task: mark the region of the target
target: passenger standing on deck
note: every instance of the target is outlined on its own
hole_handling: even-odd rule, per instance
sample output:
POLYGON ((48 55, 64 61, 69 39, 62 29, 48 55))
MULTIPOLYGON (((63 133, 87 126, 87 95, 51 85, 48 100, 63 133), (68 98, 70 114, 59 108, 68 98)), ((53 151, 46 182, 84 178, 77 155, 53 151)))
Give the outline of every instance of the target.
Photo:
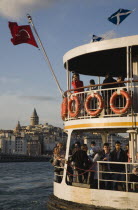
MULTIPOLYGON (((118 82, 123 82, 125 78, 123 76, 119 76, 117 79, 117 83, 118 82)), ((126 85, 123 83, 119 83, 118 86, 119 87, 124 87, 126 85)))
POLYGON ((65 151, 63 143, 58 143, 58 151, 59 149, 57 156, 57 158, 56 158, 59 162, 59 166, 62 168, 58 168, 61 170, 59 170, 60 174, 59 172, 58 182, 60 183, 62 180, 63 170, 65 162, 65 151))
POLYGON ((125 152, 128 159, 128 162, 132 162, 131 161, 129 150, 129 142, 125 147, 125 152))
POLYGON ((93 158, 95 154, 99 151, 99 147, 97 145, 96 147, 96 142, 95 141, 91 141, 91 145, 90 148, 87 153, 90 160, 93 161, 93 158))
POLYGON ((111 75, 110 73, 107 73, 103 82, 103 84, 106 84, 106 85, 104 85, 102 86, 102 89, 114 88, 114 87, 117 87, 117 85, 116 84, 111 84, 109 85, 108 83, 114 83, 114 82, 117 82, 111 75), (106 83, 107 83, 107 84, 106 83))
MULTIPOLYGON (((116 100, 116 107, 121 108, 123 108, 124 107, 126 102, 125 103, 125 98, 120 95, 119 94, 116 100)), ((127 91, 126 87, 125 89, 125 85, 124 83, 119 83, 117 84, 119 88, 125 91, 127 91), (122 88, 123 86, 124 88, 122 88)), ((124 77, 123 76, 119 76, 117 79, 117 82, 123 82, 124 81, 124 77)))
MULTIPOLYGON (((84 86, 82 81, 81 81, 78 73, 74 73, 72 77, 72 86, 74 89, 79 88, 84 86)), ((83 92, 84 90, 84 88, 79 89, 74 91, 75 93, 79 92, 83 92)))
POLYGON ((100 161, 102 157, 102 152, 100 149, 95 155, 93 159, 93 164, 94 162, 92 170, 94 171, 94 175, 93 180, 94 178, 92 185, 93 188, 97 188, 98 186, 98 172, 97 161, 100 161))
POLYGON ((83 176, 81 176, 85 173, 84 172, 86 169, 87 168, 89 167, 89 163, 88 158, 86 151, 83 151, 80 146, 81 145, 76 145, 76 152, 72 155, 71 160, 72 161, 74 162, 75 166, 75 170, 77 171, 78 175, 78 179, 79 183, 82 183, 83 181, 83 176))
MULTIPOLYGON (((102 91, 103 99, 104 99, 105 109, 105 114, 110 114, 110 106, 109 101, 110 103, 110 98, 112 94, 114 91, 115 90, 104 90, 106 91, 102 91)), ((105 89, 114 88, 118 86, 115 84, 109 84, 107 83, 111 83, 118 82, 114 79, 113 78, 110 73, 107 73, 103 82, 103 84, 107 84, 105 85, 102 85, 101 89, 105 89)))
MULTIPOLYGON (((74 73, 72 77, 72 85, 73 89, 79 88, 80 88, 80 89, 76 90, 74 90, 74 94, 75 93, 83 92, 84 90, 84 88, 81 88, 79 87, 83 87, 84 86, 82 81, 81 81, 78 73, 74 73)), ((84 97, 84 93, 78 95, 79 97, 81 108, 80 107, 81 111, 82 116, 84 113, 84 101, 83 103, 84 97)), ((74 108, 75 110, 75 105, 74 108)))
MULTIPOLYGON (((104 143, 103 148, 103 150, 101 160, 104 161, 110 161, 111 159, 111 155, 110 150, 109 143, 104 143)), ((104 163, 106 164, 102 164, 102 170, 108 172, 112 171, 110 169, 110 164, 108 163, 104 163)), ((102 175, 102 179, 108 180, 111 180, 111 173, 103 173, 102 175)), ((111 189, 111 183, 110 181, 108 182, 109 181, 104 181, 103 183, 104 189, 111 189)))
MULTIPOLYGON (((118 162, 126 162, 128 161, 127 158, 125 151, 121 149, 121 143, 118 141, 116 141, 115 144, 115 148, 111 153, 111 161, 118 162)), ((112 179, 114 180, 121 181, 125 181, 125 174, 121 174, 124 173, 125 173, 125 165, 123 164, 111 164, 110 167, 111 167, 111 171, 115 172, 119 172, 117 173, 113 173, 112 175, 112 179)), ((113 182, 113 190, 118 190, 118 187, 119 183, 117 182, 113 182)), ((124 184, 121 183, 120 185, 122 186, 123 189, 124 184)))
MULTIPOLYGON (((83 178, 83 183, 85 183, 86 185, 88 178, 88 172, 86 172, 83 174, 84 180, 83 178)), ((88 149, 87 144, 83 144, 81 147, 81 151, 82 150, 86 152, 86 156, 87 154, 88 149)), ((89 167, 90 162, 88 165, 88 162, 84 167, 86 171, 87 169, 88 171, 89 167)), ((89 163, 89 158, 88 161, 89 163)))
MULTIPOLYGON (((94 86, 90 87, 86 90, 88 91, 92 90, 96 90, 97 88, 97 86, 94 86)), ((89 85, 95 85, 95 82, 92 78, 89 83, 91 84, 89 85)))

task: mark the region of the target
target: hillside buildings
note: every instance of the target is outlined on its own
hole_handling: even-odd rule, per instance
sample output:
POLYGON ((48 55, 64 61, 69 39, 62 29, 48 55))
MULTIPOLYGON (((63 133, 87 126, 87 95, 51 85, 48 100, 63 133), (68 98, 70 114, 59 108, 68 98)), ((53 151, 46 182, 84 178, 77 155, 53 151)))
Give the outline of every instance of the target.
POLYGON ((26 126, 21 126, 19 120, 14 130, 1 130, 0 133, 0 152, 6 154, 17 154, 34 156, 45 155, 51 153, 54 147, 58 141, 62 141, 64 142, 66 138, 66 135, 61 128, 55 127, 47 123, 43 124, 39 124, 39 118, 37 114, 36 110, 35 108, 30 118, 30 125, 26 126))
MULTIPOLYGON (((67 135, 61 128, 50 125, 47 123, 43 124, 39 124, 39 117, 36 111, 36 109, 35 108, 30 118, 30 125, 26 126, 21 126, 19 120, 14 130, 1 130, 0 133, 0 152, 6 154, 13 154, 22 155, 37 156, 49 154, 52 154, 53 149, 55 146, 57 142, 62 142, 66 145, 67 135)), ((97 134, 87 133, 80 134, 80 136, 77 132, 73 134, 72 133, 72 137, 71 144, 75 143, 75 141, 79 141, 88 145, 89 148, 91 141, 95 141, 97 145, 100 149, 102 146, 102 138, 101 136, 97 134)), ((107 140, 110 144, 111 149, 113 149, 115 142, 115 141, 119 140, 122 144, 122 147, 125 148, 125 146, 128 142, 128 138, 123 138, 125 137, 113 134, 109 134, 111 135, 107 136, 107 140)))

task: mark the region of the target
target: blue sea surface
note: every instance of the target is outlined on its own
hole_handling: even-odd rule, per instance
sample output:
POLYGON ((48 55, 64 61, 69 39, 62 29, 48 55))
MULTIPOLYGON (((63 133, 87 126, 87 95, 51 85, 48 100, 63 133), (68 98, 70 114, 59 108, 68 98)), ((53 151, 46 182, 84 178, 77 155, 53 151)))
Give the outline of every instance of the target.
POLYGON ((0 210, 47 210, 46 206, 47 200, 50 194, 52 193, 53 189, 53 168, 49 162, 11 162, 9 163, 0 163, 0 210))

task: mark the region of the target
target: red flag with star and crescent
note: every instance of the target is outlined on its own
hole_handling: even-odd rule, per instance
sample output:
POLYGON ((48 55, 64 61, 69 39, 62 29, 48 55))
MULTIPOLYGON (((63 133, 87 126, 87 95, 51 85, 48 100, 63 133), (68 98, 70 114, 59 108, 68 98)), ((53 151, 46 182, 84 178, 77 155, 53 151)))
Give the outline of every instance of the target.
POLYGON ((21 44, 23 43, 27 43, 32 45, 36 47, 38 47, 38 46, 33 35, 31 28, 29 25, 27 25, 17 26, 19 25, 15 22, 9 22, 9 26, 11 33, 12 37, 11 42, 15 45, 21 44))

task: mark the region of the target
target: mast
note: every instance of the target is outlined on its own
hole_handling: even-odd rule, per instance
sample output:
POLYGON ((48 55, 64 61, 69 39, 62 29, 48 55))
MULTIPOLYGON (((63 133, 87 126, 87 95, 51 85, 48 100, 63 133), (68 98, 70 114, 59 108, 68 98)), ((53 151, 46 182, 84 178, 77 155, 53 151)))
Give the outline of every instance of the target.
POLYGON ((44 55, 44 57, 52 74, 55 81, 57 85, 61 95, 63 96, 64 91, 62 90, 55 74, 50 61, 44 47, 40 38, 34 25, 32 18, 28 13, 27 16, 29 24, 31 24, 32 27, 35 33, 37 38, 40 45, 40 47, 44 55))

